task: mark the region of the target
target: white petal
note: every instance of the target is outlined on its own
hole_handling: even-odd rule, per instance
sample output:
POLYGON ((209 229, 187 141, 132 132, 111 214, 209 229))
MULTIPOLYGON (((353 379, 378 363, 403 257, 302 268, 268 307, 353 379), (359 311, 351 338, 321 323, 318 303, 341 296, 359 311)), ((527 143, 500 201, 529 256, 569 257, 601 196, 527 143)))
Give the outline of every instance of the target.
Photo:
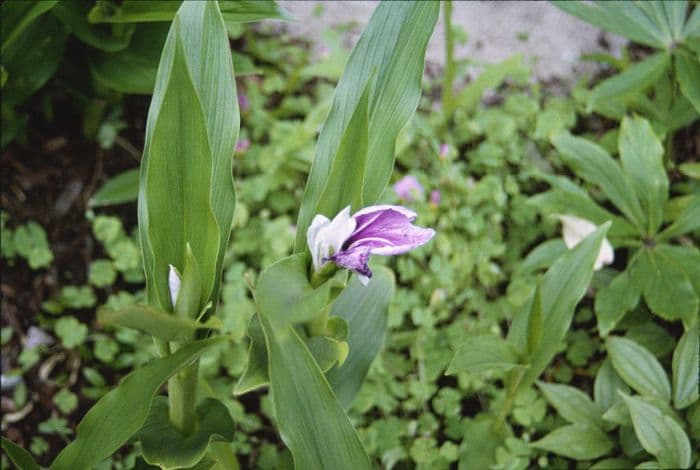
POLYGON ((324 215, 316 215, 307 231, 307 242, 312 255, 314 269, 318 270, 326 263, 324 259, 339 251, 344 243, 354 231, 356 225, 356 221, 350 217, 350 205, 340 212, 330 222, 324 215))
MULTIPOLYGON (((584 239, 588 235, 596 230, 597 226, 593 223, 585 219, 579 218, 574 216, 560 215, 558 217, 562 223, 563 238, 567 248, 571 249, 584 239)), ((594 270, 599 270, 605 265, 611 264, 614 260, 614 250, 608 239, 604 238, 602 242, 600 250, 594 264, 594 270)))
POLYGON ((572 216, 560 215, 559 218, 562 223, 563 236, 566 246, 570 249, 575 246, 588 235, 596 230, 596 225, 587 220, 572 216))
POLYGON ((168 281, 171 299, 172 307, 175 308, 180 289, 181 284, 181 280, 179 275, 176 269, 173 265, 169 265, 170 268, 168 277, 168 281))
POLYGON ((367 286, 370 280, 370 278, 366 276, 359 274, 357 274, 358 280, 364 285, 362 286, 367 286))

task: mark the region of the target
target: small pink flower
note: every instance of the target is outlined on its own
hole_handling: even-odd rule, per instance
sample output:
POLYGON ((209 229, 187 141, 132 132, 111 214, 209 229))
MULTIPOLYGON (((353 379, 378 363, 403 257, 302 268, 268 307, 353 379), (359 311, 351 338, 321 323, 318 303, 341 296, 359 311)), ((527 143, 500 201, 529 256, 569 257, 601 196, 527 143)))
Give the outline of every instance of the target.
POLYGON ((407 175, 398 181, 392 186, 397 196, 402 200, 407 202, 411 202, 417 199, 421 199, 424 193, 424 189, 415 176, 407 175))
POLYGON ((447 156, 449 152, 450 148, 448 143, 442 143, 439 148, 439 154, 440 158, 444 160, 447 156))
POLYGON ((249 139, 245 138, 238 140, 235 147, 235 152, 238 153, 244 153, 250 147, 250 143, 249 139))
POLYGON ((432 205, 437 206, 440 204, 441 200, 441 195, 440 191, 436 190, 432 190, 430 194, 430 201, 432 205))
POLYGON ((250 107, 250 102, 245 93, 241 92, 239 92, 237 97, 238 101, 239 109, 242 111, 247 111, 250 107))

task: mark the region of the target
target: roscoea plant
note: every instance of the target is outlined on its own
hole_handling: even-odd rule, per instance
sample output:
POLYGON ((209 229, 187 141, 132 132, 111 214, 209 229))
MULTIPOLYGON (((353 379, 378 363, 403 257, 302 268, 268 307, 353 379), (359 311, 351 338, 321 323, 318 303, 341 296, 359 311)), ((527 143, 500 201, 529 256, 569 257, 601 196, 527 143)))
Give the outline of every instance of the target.
MULTIPOLYGON (((248 365, 234 391, 239 394, 267 384, 271 391, 276 422, 297 468, 370 469, 371 463, 345 411, 353 400, 383 340, 388 303, 394 288, 393 276, 387 268, 369 266, 369 255, 396 255, 428 243, 435 231, 412 225, 417 214, 400 206, 374 205, 385 190, 393 169, 395 140, 415 109, 420 96, 425 50, 438 16, 438 2, 380 3, 350 57, 316 147, 316 153, 299 214, 296 253, 271 265, 261 273, 252 289, 257 311, 248 328, 251 341, 248 365), (348 271, 358 274, 348 284, 348 271)), ((224 403, 202 395, 197 358, 210 347, 228 339, 215 333, 220 324, 216 315, 223 261, 228 244, 235 203, 231 166, 239 127, 238 101, 226 28, 218 2, 185 1, 177 11, 164 46, 148 118, 138 200, 139 230, 147 284, 147 304, 97 312, 101 323, 137 328, 152 335, 160 357, 129 375, 90 410, 79 425, 76 440, 66 447, 51 466, 56 469, 92 468, 131 439, 138 440, 145 463, 163 468, 237 468, 236 457, 225 442, 233 440, 234 424, 224 403), (157 393, 167 381, 167 397, 157 393)))

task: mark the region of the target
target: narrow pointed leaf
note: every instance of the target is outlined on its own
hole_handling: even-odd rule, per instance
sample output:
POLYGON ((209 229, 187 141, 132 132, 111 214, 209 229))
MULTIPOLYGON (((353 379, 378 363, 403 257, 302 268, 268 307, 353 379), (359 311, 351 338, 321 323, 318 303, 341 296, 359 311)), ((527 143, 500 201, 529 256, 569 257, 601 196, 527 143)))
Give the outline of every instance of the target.
POLYGON ((349 354, 345 362, 339 367, 330 370, 326 376, 336 396, 345 409, 349 408, 358 393, 371 364, 379 352, 384 339, 387 321, 387 310, 395 289, 393 273, 384 267, 373 268, 373 276, 368 286, 362 285, 355 275, 350 281, 348 286, 333 304, 330 317, 339 316, 347 321, 349 334, 347 341, 349 348, 349 354))
POLYGON ((131 373, 116 387, 99 400, 87 413, 78 426, 76 439, 60 453, 51 465, 51 470, 72 470, 78 468, 91 468, 115 452, 140 429, 146 419, 153 397, 168 378, 200 356, 208 348, 225 341, 225 338, 219 337, 190 343, 170 356, 157 359, 131 373))
POLYGON ((560 416, 572 424, 581 424, 586 425, 592 428, 602 429, 603 423, 601 410, 588 396, 580 390, 570 386, 558 384, 549 384, 542 382, 536 383, 547 399, 557 411, 560 416))
POLYGON ((591 460, 608 454, 613 449, 613 443, 606 433, 596 428, 581 424, 572 424, 556 429, 542 438, 530 444, 533 447, 544 450, 573 459, 580 460, 591 460))
POLYGON ((371 468, 370 462, 350 421, 334 394, 323 373, 304 343, 291 326, 274 329, 265 314, 261 314, 261 322, 268 346, 270 387, 280 434, 293 455, 295 467, 312 470, 317 469, 358 470, 371 468))
POLYGON ((619 140, 620 158, 623 171, 629 178, 648 221, 647 231, 651 234, 656 233, 663 219, 663 209, 669 195, 669 181, 663 163, 663 147, 647 120, 638 117, 626 118, 622 120, 619 140))
POLYGON ((304 252, 306 248, 306 231, 315 214, 340 146, 339 136, 344 135, 368 82, 373 81, 369 98, 369 113, 368 158, 363 190, 363 200, 366 205, 375 203, 388 183, 394 165, 394 148, 396 137, 416 108, 420 94, 425 51, 439 13, 439 2, 385 2, 378 5, 349 59, 336 91, 332 106, 318 139, 314 159, 299 214, 295 252, 304 252))
MULTIPOLYGON (((546 332, 542 337, 538 348, 529 358, 529 366, 518 386, 522 389, 529 387, 543 371, 557 352, 570 326, 576 306, 585 294, 593 274, 593 266, 603 239, 610 225, 606 223, 565 254, 551 266, 541 280, 542 324, 546 332)), ((518 351, 525 351, 527 347, 527 326, 529 322, 529 311, 524 314, 516 316, 507 337, 515 346, 518 351)))
POLYGON ((658 397, 666 401, 671 400, 671 388, 667 377, 662 366, 650 352, 630 339, 618 337, 611 337, 606 340, 606 347, 613 366, 622 379, 635 390, 639 393, 658 397))
POLYGON ((636 435, 645 450, 656 457, 661 467, 666 468, 688 468, 691 461, 691 449, 688 437, 680 426, 670 417, 666 415, 658 408, 635 396, 622 396, 630 412, 636 435))
POLYGON ((674 404, 677 409, 682 409, 689 406, 700 398, 698 381, 700 373, 700 341, 697 321, 692 327, 687 329, 681 338, 677 345, 673 355, 672 367, 673 375, 673 390, 674 404))
POLYGON ((185 340, 190 339, 195 331, 201 329, 217 329, 221 328, 221 321, 214 317, 203 324, 192 319, 176 316, 149 306, 136 304, 117 310, 99 309, 97 315, 98 321, 104 325, 119 326, 136 329, 161 339, 169 341, 185 340))
POLYGON ((555 136, 551 141, 561 154, 564 162, 576 172, 578 176, 600 188, 615 206, 633 222, 636 227, 641 228, 645 227, 645 217, 638 199, 630 182, 618 163, 601 147, 583 138, 573 136, 567 133, 555 136))
POLYGON ((490 372, 498 372, 510 370, 518 366, 518 355, 515 349, 511 343, 504 339, 493 335, 485 335, 468 338, 466 342, 461 345, 451 362, 447 370, 446 374, 453 374, 461 372, 466 372, 472 374, 480 374, 490 372))
MULTIPOLYGON (((676 65, 676 71, 679 84, 683 93, 692 104, 696 111, 700 114, 700 58, 697 54, 693 54, 684 51, 680 51, 675 55, 676 65)), ((698 9, 696 5, 696 15, 698 9)))
POLYGON ((13 463, 16 465, 19 470, 40 470, 39 466, 29 452, 3 436, 1 439, 2 445, 2 449, 13 463))

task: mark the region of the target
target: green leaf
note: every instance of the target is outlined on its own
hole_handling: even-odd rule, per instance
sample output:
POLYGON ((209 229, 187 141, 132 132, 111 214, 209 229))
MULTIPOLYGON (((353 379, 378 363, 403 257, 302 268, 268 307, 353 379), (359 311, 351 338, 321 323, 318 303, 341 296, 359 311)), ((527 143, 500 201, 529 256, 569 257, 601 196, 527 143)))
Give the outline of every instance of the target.
POLYGON ((603 423, 601 409, 584 393, 576 388, 570 386, 557 384, 549 384, 542 382, 536 383, 547 399, 557 411, 562 418, 575 425, 584 425, 593 428, 602 429, 603 423))
POLYGON ((347 343, 349 347, 349 354, 342 366, 330 370, 326 375, 335 395, 344 408, 348 409, 359 391, 371 364, 379 352, 385 336, 388 306, 395 290, 395 280, 392 272, 384 267, 375 267, 371 281, 367 286, 362 285, 354 275, 346 288, 335 301, 331 308, 331 320, 335 315, 347 321, 349 332, 347 343))
POLYGON ((518 356, 517 352, 511 343, 501 337, 490 335, 469 337, 466 342, 462 344, 453 358, 447 370, 446 374, 453 374, 461 372, 466 372, 472 374, 481 374, 491 372, 507 371, 518 366, 518 356))
POLYGON ((628 393, 629 388, 617 373, 613 367, 609 358, 606 358, 603 362, 596 375, 594 383, 594 401, 602 411, 606 411, 621 400, 619 392, 628 393))
POLYGON ((567 247, 562 239, 554 239, 543 242, 531 251, 517 266, 517 272, 522 273, 531 272, 540 269, 549 267, 561 256, 567 251, 567 247))
POLYGON ((169 29, 169 23, 138 24, 129 45, 126 49, 113 53, 102 52, 90 55, 89 60, 90 72, 95 79, 106 86, 122 93, 137 94, 152 94, 154 90, 159 61, 169 29))
POLYGON ((672 364, 673 378, 674 406, 678 409, 682 409, 689 406, 700 398, 698 384, 698 372, 700 369, 700 341, 697 321, 693 326, 687 329, 681 338, 674 351, 672 364))
POLYGON ((322 214, 332 219, 339 212, 350 204, 354 212, 364 207, 362 195, 368 156, 368 100, 372 82, 368 80, 364 91, 346 128, 326 182, 317 206, 314 211, 315 214, 322 214))
POLYGON ((583 179, 598 186, 610 200, 634 225, 640 229, 646 225, 644 215, 631 183, 618 164, 603 148, 585 139, 565 133, 553 137, 552 142, 562 156, 563 161, 583 179))
POLYGON ((680 50, 675 54, 676 74, 681 90, 686 97, 690 101, 697 112, 700 113, 700 59, 697 54, 693 54, 680 50))
POLYGON ((635 308, 639 301, 642 293, 643 285, 640 285, 638 277, 634 275, 637 263, 633 262, 626 270, 619 274, 612 280, 608 286, 600 290, 596 296, 594 305, 596 317, 600 334, 603 337, 607 336, 617 325, 627 312, 635 308))
MULTIPOLYGON (((188 243, 199 264, 202 287, 201 309, 210 301, 220 277, 221 239, 228 239, 231 224, 219 223, 210 200, 214 193, 223 189, 212 180, 217 168, 212 136, 233 136, 237 127, 232 125, 224 130, 221 126, 238 120, 226 120, 224 114, 214 113, 209 120, 203 105, 203 96, 195 85, 195 80, 201 84, 215 77, 213 71, 202 74, 200 50, 211 47, 206 56, 215 71, 227 67, 229 86, 223 81, 205 92, 209 95, 222 91, 221 102, 232 104, 218 108, 232 110, 230 115, 237 114, 227 40, 220 14, 217 21, 217 3, 190 3, 184 4, 173 23, 164 49, 148 120, 145 146, 141 168, 141 188, 139 204, 139 223, 147 283, 147 296, 151 305, 159 305, 164 311, 170 307, 167 276, 170 264, 182 271, 185 260, 185 248, 188 243), (190 37, 203 27, 202 23, 213 26, 206 36, 190 37), (226 41, 226 50, 222 57, 216 46, 221 41, 226 41), (231 96, 224 92, 228 88, 231 96)), ((224 178, 231 179, 230 170, 233 140, 229 139, 228 169, 223 167, 224 178)), ((232 196, 233 188, 231 184, 229 188, 232 196)))
POLYGON ((49 266, 53 260, 53 254, 50 249, 45 230, 40 225, 33 221, 31 221, 26 224, 18 227, 15 231, 13 237, 13 245, 18 254, 25 258, 32 269, 37 269, 49 266))
POLYGON ((262 325, 268 349, 270 387, 280 434, 293 455, 295 468, 312 469, 371 469, 369 460, 352 425, 318 365, 304 343, 291 326, 273 327, 268 319, 271 314, 260 307, 262 325))
POLYGON ((183 436, 170 422, 168 406, 168 399, 164 397, 156 397, 153 401, 147 418, 139 434, 144 460, 150 464, 165 469, 189 468, 201 461, 211 441, 232 441, 234 437, 234 423, 225 405, 216 399, 206 398, 197 405, 197 426, 195 431, 187 436, 183 436))
POLYGON ((89 207, 99 207, 119 204, 136 201, 138 196, 139 186, 139 169, 130 169, 119 174, 111 178, 101 186, 89 200, 89 207))
POLYGON ((99 400, 87 413, 77 427, 77 439, 63 449, 51 465, 51 470, 71 470, 77 468, 90 468, 111 455, 139 430, 145 421, 154 395, 168 378, 200 356, 208 348, 227 340, 220 337, 190 343, 171 355, 153 361, 129 374, 122 382, 99 400))
POLYGON ((439 6, 437 2, 388 2, 379 4, 351 55, 336 89, 332 106, 318 139, 314 158, 299 213, 295 252, 306 252, 306 232, 318 206, 341 144, 340 136, 344 136, 369 81, 373 81, 368 99, 369 113, 368 159, 363 184, 362 201, 367 205, 375 203, 385 189, 393 170, 395 141, 398 134, 415 110, 420 96, 425 50, 438 16, 439 6))
POLYGON ((613 448, 613 443, 606 434, 598 428, 580 424, 572 424, 556 429, 542 438, 530 444, 533 447, 547 451, 570 458, 578 460, 591 460, 608 454, 613 448))
POLYGON ((618 337, 609 337, 606 341, 606 348, 615 370, 625 382, 640 394, 655 396, 669 402, 671 398, 671 388, 667 377, 663 368, 656 358, 648 351, 630 339, 618 337))
POLYGON ((246 368, 234 388, 234 395, 241 395, 261 387, 267 385, 269 381, 268 374, 268 356, 264 334, 260 323, 259 316, 256 314, 251 317, 247 330, 247 334, 250 340, 250 343, 248 351, 246 368))
MULTIPOLYGON (((525 373, 519 386, 521 389, 529 387, 547 366, 558 350, 570 326, 576 306, 585 293, 593 274, 593 265, 601 246, 602 240, 610 225, 606 223, 555 262, 541 280, 542 320, 546 333, 542 335, 539 347, 535 353, 531 355, 529 362, 530 367, 525 373)), ((518 351, 525 351, 527 340, 527 325, 529 321, 529 313, 516 315, 507 337, 515 345, 518 351)))
POLYGON ((88 23, 87 19, 87 15, 92 6, 91 3, 78 0, 62 0, 53 8, 52 12, 66 27, 70 32, 76 36, 83 42, 93 47, 101 50, 113 52, 121 50, 127 47, 131 39, 134 29, 134 25, 126 25, 122 28, 112 28, 108 25, 96 25, 88 23))
POLYGON ((593 109, 597 109, 611 100, 623 99, 630 98, 650 87, 660 79, 667 71, 671 62, 671 56, 665 52, 660 52, 649 57, 638 63, 632 65, 621 73, 605 80, 598 84, 592 91, 588 99, 588 106, 593 109))
POLYGON ((1 437, 2 449, 19 470, 40 470, 39 466, 29 452, 4 437, 1 437))
POLYGON ((690 232, 697 231, 700 227, 700 194, 694 194, 689 196, 683 205, 681 211, 673 221, 673 223, 669 226, 658 236, 658 240, 668 240, 690 232))
POLYGON ((229 42, 217 2, 186 2, 179 10, 167 39, 160 65, 148 121, 141 175, 140 228, 147 278, 149 303, 160 302, 161 306, 167 306, 167 264, 182 269, 185 243, 189 243, 200 268, 202 287, 201 308, 209 302, 217 303, 223 259, 229 239, 235 203, 232 175, 232 156, 239 126, 238 109, 229 42))
POLYGON ((74 317, 62 317, 56 321, 54 328, 56 335, 60 338, 62 343, 66 348, 71 349, 84 343, 88 334, 88 330, 87 326, 80 322, 74 317))
MULTIPOLYGON (((3 106, 10 106, 20 103, 32 95, 44 85, 55 73, 63 56, 68 33, 63 26, 54 16, 45 14, 40 16, 28 24, 11 43, 2 46, 2 66, 6 69, 7 80, 2 89, 3 106)), ((5 11, 9 8, 23 4, 32 5, 28 2, 2 2, 2 17, 5 21, 5 11)), ((46 2, 39 5, 53 4, 56 2, 46 2)))
POLYGON ((657 244, 653 251, 666 258, 677 267, 683 270, 695 290, 696 294, 700 295, 700 249, 694 246, 685 245, 681 246, 677 245, 657 244))
POLYGON ((640 11, 636 4, 624 2, 592 2, 561 0, 551 2, 559 8, 597 27, 640 43, 659 48, 665 45, 658 27, 647 18, 640 18, 640 11))
POLYGON ((537 352, 541 343, 543 334, 542 311, 541 286, 538 282, 533 298, 531 309, 528 318, 528 322, 526 332, 527 338, 526 357, 529 358, 537 352))
POLYGON ((330 302, 330 281, 315 289, 309 284, 307 267, 304 255, 298 254, 283 259, 267 268, 260 276, 256 288, 256 300, 260 309, 271 323, 277 328, 287 325, 307 322, 318 316, 319 314, 330 302))
POLYGON ((530 74, 530 69, 528 65, 524 63, 522 54, 516 54, 501 62, 493 64, 486 65, 481 73, 464 87, 453 101, 445 104, 449 109, 445 112, 451 115, 454 109, 459 109, 469 116, 474 112, 481 101, 485 91, 489 89, 496 90, 507 77, 527 78, 530 74))
MULTIPOLYGON (((88 18, 91 23, 129 23, 171 21, 182 2, 175 0, 124 0, 117 9, 108 4, 96 4, 90 12, 88 18)), ((266 0, 219 0, 220 8, 225 22, 235 23, 257 21, 263 19, 279 19, 288 20, 293 19, 292 15, 274 1, 266 0)))
POLYGON ((633 423, 635 432, 645 450, 656 457, 661 467, 678 468, 688 468, 691 461, 691 449, 689 439, 681 427, 670 417, 665 414, 658 408, 637 397, 623 395, 623 398, 629 409, 633 423))
POLYGON ((667 255, 664 250, 654 249, 645 249, 640 257, 638 269, 643 273, 644 283, 644 297, 651 311, 667 320, 682 320, 688 325, 693 323, 698 313, 699 299, 689 278, 684 269, 684 265, 679 264, 672 258, 667 255))
POLYGON ((150 306, 135 304, 116 310, 102 308, 97 311, 97 319, 102 325, 118 326, 136 329, 147 333, 158 338, 169 341, 190 339, 195 331, 202 329, 217 329, 221 327, 220 320, 214 317, 210 318, 207 322, 201 323, 189 318, 174 315, 150 306))
POLYGON ((625 468, 633 468, 635 463, 630 460, 622 458, 609 458, 597 462, 588 469, 591 470, 617 470, 625 468))
POLYGON ((619 138, 619 146, 622 168, 635 190, 643 210, 647 215, 647 234, 654 234, 659 228, 663 219, 663 210, 669 194, 669 181, 663 163, 663 147, 648 122, 640 117, 626 118, 622 120, 619 138))
MULTIPOLYGON (((1 49, 4 54, 7 47, 20 37, 22 32, 26 30, 37 18, 53 8, 58 4, 58 0, 40 0, 32 2, 26 2, 12 1, 4 2, 0 7, 0 37, 1 49)), ((5 56, 2 61, 5 62, 5 56)))

